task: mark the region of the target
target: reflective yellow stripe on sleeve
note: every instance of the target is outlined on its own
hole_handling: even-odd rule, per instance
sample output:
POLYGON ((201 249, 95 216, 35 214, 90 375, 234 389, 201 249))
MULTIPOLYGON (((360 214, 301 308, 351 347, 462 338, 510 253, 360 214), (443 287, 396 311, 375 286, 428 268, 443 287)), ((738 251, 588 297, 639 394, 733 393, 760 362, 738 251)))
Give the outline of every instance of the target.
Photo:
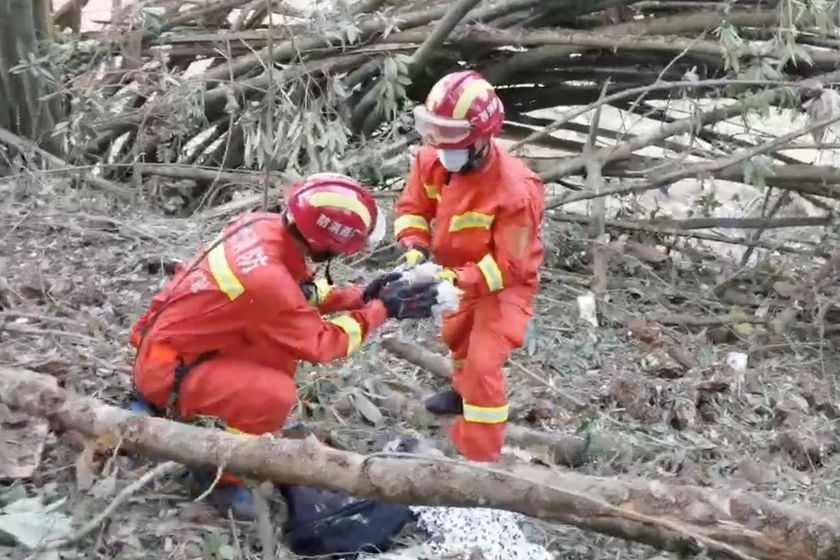
POLYGON ((504 287, 503 279, 501 271, 492 254, 488 254, 479 261, 477 265, 490 291, 493 292, 500 290, 504 287))
POLYGON ((347 315, 334 318, 329 321, 342 329, 348 335, 348 341, 347 354, 348 356, 360 348, 362 341, 362 326, 354 319, 347 315))
POLYGON ((496 424, 506 422, 508 418, 508 405, 496 407, 484 407, 463 403, 463 413, 464 419, 468 422, 488 424, 496 424))
POLYGON ((210 272, 219 288, 230 300, 234 300, 244 292, 244 288, 232 270, 225 255, 225 248, 224 243, 219 243, 208 253, 208 260, 210 272))
POLYGON ((458 369, 465 367, 466 360, 464 359, 459 359, 450 357, 451 368, 458 369))
POLYGON ((422 216, 414 214, 407 214, 401 216, 395 220, 394 227, 395 235, 399 235, 402 232, 408 229, 419 229, 425 231, 430 231, 429 225, 425 218, 422 216))
POLYGON ((424 189, 426 193, 426 196, 430 199, 436 200, 440 200, 440 187, 436 185, 430 184, 425 184, 424 189))
POLYGON ((488 229, 492 226, 495 216, 493 215, 470 211, 463 214, 457 215, 451 219, 448 231, 455 232, 472 228, 479 228, 488 229))

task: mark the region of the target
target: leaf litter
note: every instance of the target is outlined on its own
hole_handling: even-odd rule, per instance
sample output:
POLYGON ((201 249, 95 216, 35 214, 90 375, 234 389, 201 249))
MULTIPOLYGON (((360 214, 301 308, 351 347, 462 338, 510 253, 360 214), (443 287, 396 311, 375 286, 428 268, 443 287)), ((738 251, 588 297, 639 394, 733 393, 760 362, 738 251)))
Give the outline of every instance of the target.
MULTIPOLYGON (((550 225, 546 271, 525 345, 513 355, 508 372, 513 424, 557 434, 575 434, 586 438, 588 459, 579 470, 598 475, 628 474, 654 478, 662 482, 751 489, 779 500, 802 501, 836 508, 840 494, 840 435, 836 429, 840 410, 833 388, 838 355, 832 340, 798 336, 794 328, 777 335, 766 323, 748 321, 762 305, 773 314, 782 312, 816 265, 790 256, 765 258, 764 265, 729 285, 731 293, 749 296, 756 304, 733 313, 733 304, 709 288, 731 273, 730 264, 706 258, 701 268, 684 255, 714 252, 695 243, 682 255, 678 248, 663 260, 656 249, 631 239, 611 259, 607 297, 593 299, 587 289, 586 239, 578 227, 550 225)), ((5 275, 0 286, 0 363, 51 374, 61 386, 120 406, 131 386, 128 329, 166 278, 166 262, 189 258, 198 244, 209 239, 222 223, 160 217, 114 208, 102 200, 54 190, 28 195, 0 210, 0 261, 5 275)), ((30 456, 26 467, 3 471, 5 489, 0 496, 0 549, 21 560, 41 541, 67 537, 107 506, 117 492, 139 479, 144 469, 74 434, 41 428, 37 419, 20 420, 4 409, 0 453, 7 452, 9 436, 26 425, 30 456)), ((302 364, 299 375, 302 401, 295 416, 331 445, 362 452, 377 448, 386 432, 412 430, 449 453, 452 449, 439 422, 414 420, 405 408, 441 386, 442 380, 387 353, 380 344, 382 336, 395 334, 445 355, 433 322, 387 324, 356 357, 324 367, 302 364)), ((193 502, 172 476, 150 483, 127 500, 96 531, 61 552, 67 558, 260 558, 260 544, 255 527, 219 518, 205 504, 193 502)), ((564 558, 652 558, 653 549, 534 520, 524 524, 527 535, 564 558)), ((388 264, 370 259, 362 267, 336 266, 336 278, 363 281, 388 264)), ((507 450, 520 461, 552 462, 552 453, 536 444, 507 450)), ((390 554, 392 558, 423 558, 429 547, 415 541, 410 548, 390 554)), ((814 318, 797 311, 796 328, 805 331, 814 318)), ((283 505, 275 502, 274 530, 279 534, 283 505)), ((827 302, 833 286, 810 297, 827 302)))

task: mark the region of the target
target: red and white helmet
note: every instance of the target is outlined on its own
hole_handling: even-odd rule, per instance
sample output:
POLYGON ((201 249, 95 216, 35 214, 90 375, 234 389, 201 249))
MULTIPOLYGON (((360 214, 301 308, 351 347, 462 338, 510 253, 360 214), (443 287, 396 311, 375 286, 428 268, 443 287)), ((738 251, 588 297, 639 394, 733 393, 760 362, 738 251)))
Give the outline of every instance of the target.
POLYGON ((386 227, 384 214, 378 207, 371 192, 359 183, 347 176, 335 173, 317 173, 295 184, 288 191, 286 197, 287 215, 313 251, 348 255, 376 245, 384 238, 386 227))
POLYGON ((505 116, 503 104, 492 86, 478 72, 470 70, 451 73, 440 79, 432 88, 426 99, 425 106, 418 106, 414 108, 415 128, 427 143, 438 149, 460 149, 468 147, 480 140, 487 140, 501 129, 505 116))

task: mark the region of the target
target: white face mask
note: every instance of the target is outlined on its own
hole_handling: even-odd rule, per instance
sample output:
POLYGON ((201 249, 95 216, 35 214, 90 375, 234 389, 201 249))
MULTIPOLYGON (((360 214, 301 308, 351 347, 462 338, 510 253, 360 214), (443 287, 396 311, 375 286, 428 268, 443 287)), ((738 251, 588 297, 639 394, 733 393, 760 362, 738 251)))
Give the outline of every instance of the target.
POLYGON ((464 149, 448 150, 437 150, 437 155, 439 160, 446 169, 451 172, 459 172, 466 166, 469 160, 469 147, 464 149))

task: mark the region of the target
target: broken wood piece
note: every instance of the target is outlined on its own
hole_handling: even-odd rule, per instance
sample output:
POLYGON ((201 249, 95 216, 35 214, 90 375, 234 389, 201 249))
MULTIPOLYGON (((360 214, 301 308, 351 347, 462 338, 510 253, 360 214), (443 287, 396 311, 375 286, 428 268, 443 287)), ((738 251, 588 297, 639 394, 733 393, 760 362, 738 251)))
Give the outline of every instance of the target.
MULTIPOLYGON (((696 38, 685 38, 670 36, 647 35, 640 37, 634 34, 626 35, 607 35, 591 31, 556 29, 520 30, 512 31, 488 28, 484 26, 470 26, 457 36, 458 43, 485 47, 496 46, 541 47, 551 45, 571 46, 594 49, 631 50, 638 50, 673 53, 689 53, 697 55, 719 55, 720 47, 715 41, 696 38)), ((830 67, 840 62, 840 54, 804 46, 815 66, 830 67)), ((740 56, 752 56, 751 47, 744 47, 736 54, 740 56)))
POLYGON ((55 386, 46 376, 22 369, 0 367, 0 401, 35 416, 47 417, 67 429, 78 431, 93 439, 115 434, 124 449, 197 467, 223 467, 233 473, 283 484, 304 484, 361 497, 376 498, 396 503, 464 507, 494 507, 574 526, 684 554, 698 554, 705 551, 714 557, 771 560, 833 560, 840 549, 840 516, 808 506, 782 504, 745 491, 670 485, 636 478, 602 478, 535 467, 494 468, 488 465, 436 458, 398 458, 379 455, 368 456, 331 449, 312 440, 290 440, 268 436, 241 435, 140 415, 55 386))
MULTIPOLYGON (((757 240, 742 236, 726 236, 718 234, 705 233, 693 230, 684 230, 652 225, 630 220, 607 219, 603 222, 607 228, 612 229, 688 238, 735 245, 742 245, 750 247, 757 247, 787 253, 820 256, 825 253, 822 248, 802 248, 776 242, 757 240)), ((551 212, 546 216, 555 221, 587 225, 590 221, 589 217, 571 214, 551 212)), ((584 199, 594 198, 589 193, 579 198, 584 199)), ((564 205, 568 199, 559 203, 564 205)), ((586 191, 578 191, 583 195, 586 191)))
MULTIPOLYGON (((78 172, 72 166, 60 158, 42 149, 32 142, 21 137, 4 128, 0 128, 0 143, 6 144, 24 152, 35 153, 42 159, 46 167, 56 171, 62 170, 68 173, 78 172)), ((133 195, 131 190, 125 187, 95 176, 84 171, 81 176, 93 187, 111 194, 124 201, 132 201, 133 195)))
MULTIPOLYGON (((235 78, 268 61, 283 62, 296 57, 299 53, 330 46, 334 40, 345 40, 344 34, 334 31, 330 33, 315 33, 300 37, 295 37, 275 46, 271 50, 267 48, 238 57, 212 68, 205 73, 205 79, 209 82, 219 81, 224 82, 229 81, 231 77, 235 78)), ((449 10, 449 3, 400 14, 397 22, 401 30, 405 30, 426 25, 444 16, 449 10)), ((534 5, 539 4, 541 0, 510 0, 503 3, 487 7, 472 14, 474 20, 483 21, 522 9, 526 9, 534 5)), ((372 18, 359 23, 357 31, 357 40, 363 41, 377 34, 387 33, 393 24, 387 19, 372 18)))

